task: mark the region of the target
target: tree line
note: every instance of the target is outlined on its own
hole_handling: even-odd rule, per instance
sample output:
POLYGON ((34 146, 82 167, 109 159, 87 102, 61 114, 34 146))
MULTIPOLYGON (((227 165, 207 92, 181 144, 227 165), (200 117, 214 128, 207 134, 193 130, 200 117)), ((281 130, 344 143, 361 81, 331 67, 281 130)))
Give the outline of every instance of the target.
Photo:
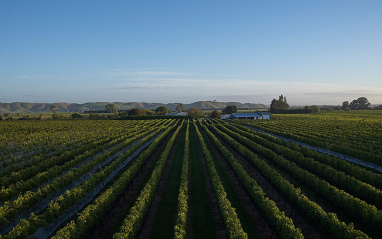
MULTIPOLYGON (((282 114, 289 113, 319 113, 321 109, 319 106, 315 105, 309 106, 305 106, 304 108, 296 109, 290 109, 290 107, 287 101, 286 96, 280 95, 278 100, 274 98, 271 102, 270 107, 270 112, 273 113, 284 113, 282 114)), ((372 109, 371 104, 366 97, 360 97, 357 99, 355 99, 349 103, 349 101, 344 101, 341 106, 336 109, 349 110, 365 110, 372 109)), ((382 110, 382 105, 380 105, 373 108, 374 109, 378 110, 382 110)), ((329 106, 328 110, 334 110, 334 108, 329 106)))
MULTIPOLYGON (((355 110, 366 110, 371 108, 371 104, 370 103, 366 97, 359 97, 358 99, 354 100, 350 103, 348 101, 344 101, 342 104, 342 109, 345 110, 350 110, 348 109, 355 110)), ((381 107, 380 105, 379 107, 381 107)))

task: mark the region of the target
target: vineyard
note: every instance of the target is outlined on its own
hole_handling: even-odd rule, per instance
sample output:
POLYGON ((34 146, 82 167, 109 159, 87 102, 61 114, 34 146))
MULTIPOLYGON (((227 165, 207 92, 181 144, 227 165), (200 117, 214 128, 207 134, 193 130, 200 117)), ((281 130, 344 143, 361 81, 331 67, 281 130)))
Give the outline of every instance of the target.
POLYGON ((290 139, 364 161, 382 167, 382 121, 380 115, 319 115, 276 115, 271 121, 241 120, 237 121, 164 119, 138 120, 98 120, 4 121, 0 123, 0 238, 216 238, 382 238, 382 173, 377 170, 344 160, 330 154, 320 152, 285 139, 290 139))

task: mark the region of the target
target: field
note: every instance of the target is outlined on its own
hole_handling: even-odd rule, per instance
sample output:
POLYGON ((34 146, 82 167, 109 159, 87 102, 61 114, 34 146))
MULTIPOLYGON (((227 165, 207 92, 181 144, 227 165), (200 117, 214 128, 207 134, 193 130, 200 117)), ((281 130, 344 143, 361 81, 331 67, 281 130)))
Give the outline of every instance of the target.
POLYGON ((274 115, 271 120, 263 121, 180 120, 168 119, 138 120, 82 120, 0 121, 0 238, 200 238, 382 238, 382 174, 377 168, 382 165, 382 116, 380 111, 326 113, 314 115, 274 115), (376 167, 367 167, 273 136, 269 133, 364 161, 376 167))

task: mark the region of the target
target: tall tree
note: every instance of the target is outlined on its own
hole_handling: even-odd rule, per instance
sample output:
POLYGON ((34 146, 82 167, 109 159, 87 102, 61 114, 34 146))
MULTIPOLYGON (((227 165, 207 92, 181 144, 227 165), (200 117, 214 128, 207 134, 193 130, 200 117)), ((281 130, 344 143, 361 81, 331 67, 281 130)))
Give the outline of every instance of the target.
POLYGON ((270 108, 272 113, 274 113, 278 110, 276 109, 289 109, 289 104, 287 102, 286 96, 280 95, 279 98, 279 100, 273 99, 271 102, 270 108))
POLYGON ((159 106, 155 111, 155 113, 161 115, 165 115, 167 113, 171 113, 171 110, 164 106, 159 106))
POLYGON ((142 109, 135 108, 131 110, 130 110, 128 114, 130 115, 128 116, 144 116, 146 115, 146 111, 142 109))
POLYGON ((55 113, 57 112, 58 108, 56 105, 50 105, 50 112, 55 113))
POLYGON ((344 101, 342 104, 342 105, 341 109, 344 110, 346 110, 350 108, 349 102, 348 101, 344 101))
POLYGON ((176 107, 176 111, 181 112, 187 111, 186 110, 183 104, 181 103, 176 107))
POLYGON ((229 105, 231 106, 227 106, 224 108, 222 113, 225 114, 229 114, 236 113, 237 111, 237 106, 233 105, 229 105))
POLYGON ((105 106, 106 110, 110 113, 117 113, 118 111, 115 105, 113 104, 109 104, 105 106))
POLYGON ((319 113, 320 111, 320 107, 316 105, 313 105, 312 108, 313 109, 313 113, 319 113))
POLYGON ((192 116, 194 118, 200 118, 204 117, 204 116, 203 112, 199 109, 194 107, 191 107, 187 113, 188 116, 192 116))
POLYGON ((155 112, 149 109, 147 109, 145 110, 146 114, 147 115, 155 115, 155 112))
POLYGON ((216 110, 215 110, 211 113, 211 117, 217 119, 221 118, 220 117, 220 112, 216 110))
POLYGON ((77 118, 83 118, 83 116, 81 114, 77 113, 73 113, 72 115, 71 113, 71 118, 74 118, 72 119, 77 118))
POLYGON ((353 110, 363 110, 370 109, 370 105, 371 105, 367 98, 365 97, 360 97, 356 100, 353 100, 350 104, 350 108, 353 110))

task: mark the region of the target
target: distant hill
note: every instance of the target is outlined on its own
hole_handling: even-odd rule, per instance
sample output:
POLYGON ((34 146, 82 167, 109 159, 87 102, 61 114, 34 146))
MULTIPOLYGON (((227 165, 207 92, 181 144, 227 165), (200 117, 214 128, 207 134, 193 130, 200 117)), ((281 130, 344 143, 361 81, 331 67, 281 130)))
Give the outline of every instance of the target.
POLYGON ((245 104, 238 102, 226 102, 208 101, 200 101, 190 104, 184 104, 185 108, 188 109, 192 107, 198 108, 204 110, 224 109, 226 106, 230 105, 234 105, 238 108, 236 109, 256 109, 263 108, 261 109, 268 108, 268 107, 262 104, 245 103, 245 104))
MULTIPOLYGON (((51 104, 45 103, 25 103, 21 102, 5 103, 0 103, 0 113, 44 113, 49 112, 51 104)), ((251 109, 268 108, 268 106, 261 104, 230 102, 204 101, 200 101, 189 104, 184 104, 185 108, 188 109, 194 107, 204 110, 223 109, 229 105, 235 105, 239 109, 251 109)), ((62 102, 53 104, 58 108, 57 112, 79 112, 101 110, 105 110, 105 106, 111 102, 91 102, 82 104, 72 103, 66 103, 62 102)), ((165 106, 171 110, 175 110, 179 103, 170 103, 166 104, 158 103, 134 102, 129 102, 125 103, 121 102, 113 102, 118 110, 126 110, 134 108, 147 109, 155 109, 160 106, 165 106)))

